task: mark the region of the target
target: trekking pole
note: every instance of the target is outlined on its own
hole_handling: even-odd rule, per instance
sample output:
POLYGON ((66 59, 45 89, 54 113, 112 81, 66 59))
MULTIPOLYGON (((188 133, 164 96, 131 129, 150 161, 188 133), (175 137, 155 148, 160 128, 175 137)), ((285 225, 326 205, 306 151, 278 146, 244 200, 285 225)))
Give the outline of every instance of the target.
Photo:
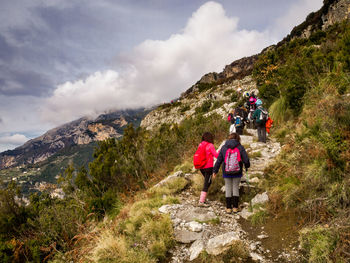
POLYGON ((249 179, 249 175, 247 169, 246 172, 246 182, 248 186, 248 192, 250 192, 250 188, 249 179))

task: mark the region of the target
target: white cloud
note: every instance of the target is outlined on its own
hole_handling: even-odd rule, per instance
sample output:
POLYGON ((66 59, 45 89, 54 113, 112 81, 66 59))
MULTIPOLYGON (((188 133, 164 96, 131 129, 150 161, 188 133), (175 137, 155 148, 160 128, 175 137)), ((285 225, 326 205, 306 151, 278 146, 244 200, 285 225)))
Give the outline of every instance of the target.
POLYGON ((129 53, 118 59, 119 68, 124 68, 117 72, 113 70, 102 72, 96 72, 84 80, 80 80, 73 82, 68 82, 58 86, 53 95, 47 101, 42 110, 43 119, 57 124, 69 121, 84 115, 95 115, 105 110, 133 107, 147 106, 172 99, 178 96, 192 85, 204 74, 213 71, 221 71, 224 66, 239 58, 257 53, 275 41, 268 32, 238 30, 238 18, 226 16, 223 6, 215 2, 208 2, 199 8, 188 21, 182 32, 172 35, 166 40, 146 40, 136 47, 129 53))
POLYGON ((14 134, 12 135, 7 135, 0 137, 0 152, 4 151, 8 149, 12 149, 23 144, 29 140, 25 135, 21 134, 14 134))
POLYGON ((270 30, 274 35, 280 35, 284 36, 289 33, 294 27, 305 21, 307 15, 318 10, 322 6, 323 0, 299 0, 292 5, 286 12, 283 16, 277 18, 273 26, 270 30))

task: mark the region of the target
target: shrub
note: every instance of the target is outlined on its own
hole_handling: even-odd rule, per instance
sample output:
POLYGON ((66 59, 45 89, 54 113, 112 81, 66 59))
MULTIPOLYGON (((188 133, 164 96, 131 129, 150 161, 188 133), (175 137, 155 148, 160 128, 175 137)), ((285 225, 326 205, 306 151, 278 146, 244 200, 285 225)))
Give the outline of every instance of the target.
POLYGON ((229 89, 225 90, 226 91, 222 94, 226 97, 227 97, 236 92, 235 91, 234 89, 229 89))
POLYGON ((201 106, 198 106, 195 110, 196 114, 200 114, 207 113, 210 109, 212 105, 212 102, 209 100, 207 100, 203 102, 201 106))
POLYGON ((260 210, 256 212, 255 212, 249 219, 251 223, 253 226, 262 225, 267 219, 269 215, 269 213, 265 210, 260 210))
POLYGON ((179 112, 182 113, 183 113, 191 109, 190 105, 183 105, 183 106, 179 108, 179 112))
POLYGON ((240 98, 238 93, 235 91, 230 94, 232 94, 230 98, 231 102, 235 102, 238 101, 239 97, 240 98))
POLYGON ((212 83, 197 83, 196 86, 197 87, 199 92, 202 92, 206 90, 210 89, 215 86, 216 86, 216 83, 214 82, 212 83))

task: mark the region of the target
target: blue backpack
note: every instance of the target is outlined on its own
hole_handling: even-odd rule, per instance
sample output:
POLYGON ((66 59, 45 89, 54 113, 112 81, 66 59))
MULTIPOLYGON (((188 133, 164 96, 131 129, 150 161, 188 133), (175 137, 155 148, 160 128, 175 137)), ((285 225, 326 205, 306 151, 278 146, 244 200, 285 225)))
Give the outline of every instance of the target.
POLYGON ((235 119, 235 124, 234 122, 235 126, 235 127, 239 127, 243 125, 242 121, 242 117, 238 116, 236 116, 235 119))

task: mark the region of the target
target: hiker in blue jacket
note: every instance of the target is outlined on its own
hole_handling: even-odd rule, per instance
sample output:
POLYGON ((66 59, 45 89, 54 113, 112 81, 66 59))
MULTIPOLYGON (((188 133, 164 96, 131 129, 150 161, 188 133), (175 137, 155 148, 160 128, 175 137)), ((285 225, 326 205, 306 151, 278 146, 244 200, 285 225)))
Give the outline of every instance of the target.
POLYGON ((243 164, 247 172, 250 165, 249 158, 244 147, 240 143, 240 137, 238 133, 233 133, 229 135, 229 136, 223 147, 221 149, 213 170, 213 177, 215 177, 219 170, 222 163, 222 168, 223 176, 225 183, 226 210, 227 213, 238 213, 239 195, 239 185, 241 178, 243 174, 243 164), (238 166, 236 171, 231 170, 232 167, 234 167, 235 161, 238 166), (231 152, 234 157, 232 160, 230 157, 231 152), (227 162, 229 163, 227 166, 227 162))

